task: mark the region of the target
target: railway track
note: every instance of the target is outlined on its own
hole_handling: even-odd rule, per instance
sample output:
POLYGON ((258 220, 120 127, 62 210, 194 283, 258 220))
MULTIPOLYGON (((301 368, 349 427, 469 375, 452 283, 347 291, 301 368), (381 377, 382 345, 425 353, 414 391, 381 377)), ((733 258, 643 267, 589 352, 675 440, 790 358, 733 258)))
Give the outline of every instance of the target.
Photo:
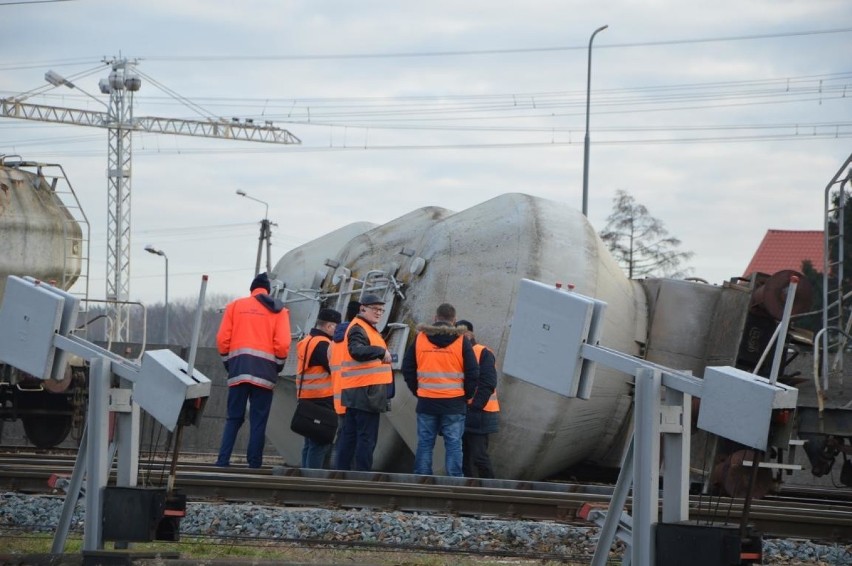
MULTIPOLYGON (((305 470, 278 465, 258 470, 236 467, 222 469, 206 463, 184 463, 178 465, 175 486, 193 501, 249 502, 278 506, 310 506, 447 513, 477 517, 556 521, 589 525, 577 517, 578 510, 585 503, 608 504, 612 486, 599 485, 501 480, 483 480, 402 474, 305 470)), ((787 489, 779 495, 753 501, 749 521, 766 536, 803 538, 831 541, 852 541, 852 490, 821 490, 810 488, 801 492, 787 489)), ((53 475, 70 476, 75 461, 71 453, 0 452, 0 489, 32 493, 51 493, 48 481, 53 475)), ((739 523, 743 508, 743 500, 724 497, 692 496, 690 500, 690 519, 702 521, 739 523)), ((140 462, 139 479, 147 485, 164 485, 169 466, 162 460, 140 462)))

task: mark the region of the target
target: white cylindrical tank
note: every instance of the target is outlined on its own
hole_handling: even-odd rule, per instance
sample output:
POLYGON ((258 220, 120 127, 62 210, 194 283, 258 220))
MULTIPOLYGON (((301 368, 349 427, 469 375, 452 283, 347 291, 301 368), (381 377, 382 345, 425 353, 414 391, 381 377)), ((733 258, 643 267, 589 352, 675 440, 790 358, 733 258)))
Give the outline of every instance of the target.
POLYGON ((45 179, 39 175, 14 167, 0 165, 0 258, 0 296, 2 296, 8 275, 30 276, 46 281, 52 281, 58 286, 68 289, 81 273, 83 249, 82 230, 45 179))
MULTIPOLYGON (((637 354, 646 332, 646 298, 640 285, 627 279, 582 213, 561 203, 522 194, 506 194, 457 213, 437 207, 423 208, 360 234, 340 249, 335 259, 356 278, 363 279, 369 271, 387 271, 401 288, 384 322, 404 323, 413 329, 418 323, 431 322, 437 306, 445 301, 455 306, 459 317, 474 323, 477 339, 497 354, 498 390, 501 405, 500 432, 491 437, 491 454, 498 477, 518 479, 540 479, 586 459, 617 466, 631 401, 628 377, 599 367, 591 400, 568 399, 529 381, 501 374, 502 362, 520 280, 526 278, 548 283, 574 284, 577 292, 608 302, 601 344, 629 354, 637 354)), ((413 452, 416 442, 416 423, 414 398, 397 375, 397 397, 387 418, 413 452)), ((287 260, 298 255, 294 249, 275 266, 278 277, 285 281, 306 281, 316 268, 287 260)), ((323 291, 331 294, 338 290, 331 276, 323 281, 323 291)), ((442 473, 443 455, 435 452, 435 472, 442 473)), ((377 465, 384 447, 377 446, 377 465)))

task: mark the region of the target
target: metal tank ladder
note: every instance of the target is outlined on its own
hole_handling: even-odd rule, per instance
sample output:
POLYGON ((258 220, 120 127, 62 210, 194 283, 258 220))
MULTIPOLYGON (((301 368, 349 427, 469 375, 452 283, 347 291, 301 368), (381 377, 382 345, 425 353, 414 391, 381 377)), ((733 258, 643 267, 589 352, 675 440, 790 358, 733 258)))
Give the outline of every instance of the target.
POLYGON ((846 190, 852 183, 852 155, 850 155, 825 188, 823 287, 822 327, 817 336, 817 342, 820 353, 822 384, 822 390, 827 391, 831 378, 838 377, 842 382, 843 368, 843 354, 849 340, 849 335, 852 328, 852 313, 847 316, 844 312, 844 300, 848 298, 844 293, 845 221, 845 209, 848 196, 846 190), (832 201, 833 194, 837 195, 836 206, 832 201))
MULTIPOLYGON (((36 164, 38 175, 49 181, 49 185, 56 198, 58 206, 67 212, 63 219, 64 249, 62 279, 59 283, 61 288, 80 298, 79 320, 86 323, 88 311, 89 284, 90 232, 90 224, 77 196, 62 166, 58 164, 36 164), (80 239, 74 235, 74 225, 79 225, 82 235, 80 239), (76 263, 78 256, 80 260, 80 270, 78 275, 76 263), (58 168, 59 172, 49 172, 48 168, 58 168)), ((78 334, 85 338, 86 334, 85 325, 78 334)))

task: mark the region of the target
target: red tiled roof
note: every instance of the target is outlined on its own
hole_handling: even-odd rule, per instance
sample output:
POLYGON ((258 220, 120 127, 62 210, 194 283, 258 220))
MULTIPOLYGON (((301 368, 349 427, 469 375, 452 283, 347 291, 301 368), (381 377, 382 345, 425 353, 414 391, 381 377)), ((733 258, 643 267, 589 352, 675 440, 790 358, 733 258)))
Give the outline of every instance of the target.
POLYGON ((789 269, 801 271, 803 260, 810 260, 814 268, 821 273, 823 268, 824 246, 822 230, 777 230, 769 229, 766 234, 745 271, 743 276, 747 277, 756 272, 771 274, 781 270, 789 269))

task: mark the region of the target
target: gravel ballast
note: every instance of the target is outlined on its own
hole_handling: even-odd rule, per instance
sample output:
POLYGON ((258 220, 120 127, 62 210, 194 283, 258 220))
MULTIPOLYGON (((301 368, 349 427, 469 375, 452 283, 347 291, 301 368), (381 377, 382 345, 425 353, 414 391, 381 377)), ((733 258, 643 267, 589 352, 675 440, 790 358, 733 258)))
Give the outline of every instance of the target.
MULTIPOLYGON (((200 536, 218 538, 254 538, 268 540, 282 540, 375 543, 399 546, 434 547, 463 552, 487 553, 512 552, 536 552, 575 558, 593 555, 598 528, 593 526, 585 527, 552 522, 519 521, 496 519, 477 519, 436 514, 281 507, 253 504, 188 503, 186 516, 179 525, 183 537, 200 536)), ((0 531, 27 530, 42 532, 53 531, 58 522, 64 498, 57 496, 33 496, 10 492, 0 496, 0 531)), ((852 544, 825 544, 807 540, 785 539, 764 539, 764 564, 781 564, 852 565, 852 544)), ((72 531, 82 531, 84 516, 83 507, 78 505, 72 520, 72 531)))

